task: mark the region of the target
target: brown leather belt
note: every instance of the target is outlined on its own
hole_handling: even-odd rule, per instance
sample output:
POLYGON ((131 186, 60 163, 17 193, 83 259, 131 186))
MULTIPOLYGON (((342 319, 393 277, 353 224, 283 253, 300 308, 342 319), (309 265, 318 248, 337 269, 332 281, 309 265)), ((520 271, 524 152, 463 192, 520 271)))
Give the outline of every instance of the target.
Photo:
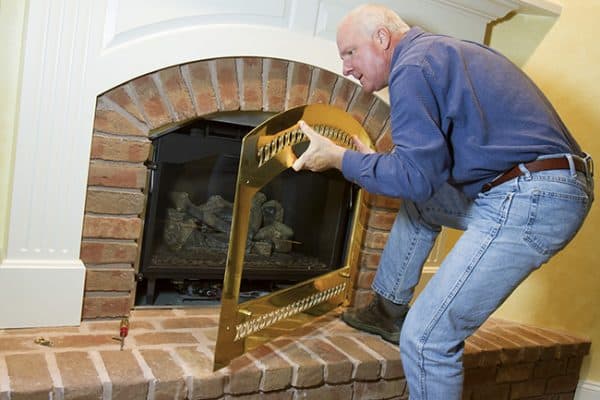
MULTIPOLYGON (((560 158, 551 158, 533 161, 525 164, 524 165, 529 172, 537 172, 546 170, 565 169, 570 169, 569 161, 565 156, 560 158)), ((515 166, 492 181, 484 184, 481 191, 486 192, 492 188, 519 176, 523 175, 523 173, 519 167, 515 166)), ((580 172, 586 173, 586 163, 582 160, 578 158, 573 158, 575 169, 580 172)))

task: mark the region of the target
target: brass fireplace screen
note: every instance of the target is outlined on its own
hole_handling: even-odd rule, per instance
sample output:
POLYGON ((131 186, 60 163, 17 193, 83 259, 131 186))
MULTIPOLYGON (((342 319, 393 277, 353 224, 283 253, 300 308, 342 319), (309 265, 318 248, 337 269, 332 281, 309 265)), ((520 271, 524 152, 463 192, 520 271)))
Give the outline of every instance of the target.
POLYGON ((214 363, 215 370, 226 366, 232 359, 273 338, 284 334, 349 301, 352 295, 356 274, 359 249, 359 240, 364 230, 357 219, 362 205, 360 190, 356 200, 344 265, 332 271, 292 286, 246 302, 239 303, 240 288, 249 224, 250 210, 254 194, 293 164, 300 147, 305 147, 308 140, 296 123, 304 119, 315 131, 345 148, 354 149, 352 136, 356 136, 365 144, 372 147, 372 142, 360 124, 346 112, 329 105, 314 104, 297 107, 276 115, 254 129, 243 139, 235 194, 232 224, 221 301, 221 309, 214 363))

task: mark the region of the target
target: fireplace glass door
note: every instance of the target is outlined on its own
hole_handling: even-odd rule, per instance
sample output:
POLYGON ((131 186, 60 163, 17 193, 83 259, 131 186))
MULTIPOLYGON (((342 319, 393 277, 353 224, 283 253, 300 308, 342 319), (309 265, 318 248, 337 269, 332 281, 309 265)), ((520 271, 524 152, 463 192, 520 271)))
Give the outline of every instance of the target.
MULTIPOLYGON (((152 160, 147 164, 151 171, 138 288, 137 305, 201 305, 219 301, 231 229, 233 208, 242 139, 255 126, 220 114, 211 119, 201 119, 181 128, 154 138, 152 160)), ((296 172, 288 168, 265 186, 253 197, 244 264, 244 274, 239 298, 252 298, 328 272, 341 265, 351 218, 355 189, 337 170, 323 173, 296 172)))

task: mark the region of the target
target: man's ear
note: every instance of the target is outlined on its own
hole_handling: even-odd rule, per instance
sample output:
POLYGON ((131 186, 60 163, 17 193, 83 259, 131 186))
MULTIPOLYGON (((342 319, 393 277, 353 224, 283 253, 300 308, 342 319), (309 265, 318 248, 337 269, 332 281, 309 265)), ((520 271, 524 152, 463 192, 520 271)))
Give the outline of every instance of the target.
POLYGON ((380 45, 383 49, 387 49, 390 47, 391 41, 391 35, 388 29, 384 28, 385 27, 381 27, 377 29, 376 30, 374 34, 374 39, 376 43, 380 45))

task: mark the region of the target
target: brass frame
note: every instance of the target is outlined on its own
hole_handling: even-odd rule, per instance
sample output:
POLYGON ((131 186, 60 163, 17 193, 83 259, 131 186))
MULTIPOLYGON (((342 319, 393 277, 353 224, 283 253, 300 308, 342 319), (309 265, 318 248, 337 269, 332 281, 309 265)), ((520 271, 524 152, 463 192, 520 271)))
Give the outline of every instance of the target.
POLYGON ((271 339, 306 323, 349 300, 353 293, 356 276, 360 239, 364 231, 358 217, 363 206, 361 199, 362 189, 358 194, 354 211, 349 245, 343 266, 331 272, 259 298, 239 304, 240 287, 249 223, 250 208, 253 196, 264 186, 279 174, 291 166, 296 158, 293 147, 308 140, 296 123, 303 119, 318 133, 347 148, 355 149, 351 136, 356 136, 364 143, 373 149, 373 143, 360 124, 349 114, 331 105, 314 104, 297 107, 276 115, 254 129, 243 138, 234 205, 232 224, 222 293, 220 318, 214 358, 214 370, 225 367, 234 358, 271 339))

